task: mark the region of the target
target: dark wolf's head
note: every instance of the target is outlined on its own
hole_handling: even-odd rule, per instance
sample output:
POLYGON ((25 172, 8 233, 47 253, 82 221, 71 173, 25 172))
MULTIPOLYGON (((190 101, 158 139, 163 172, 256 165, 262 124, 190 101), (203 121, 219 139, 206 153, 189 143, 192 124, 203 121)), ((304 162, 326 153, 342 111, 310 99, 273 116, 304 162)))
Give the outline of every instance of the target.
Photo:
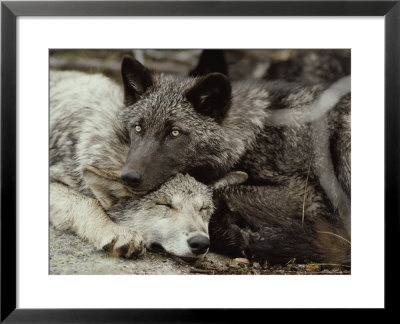
POLYGON ((158 187, 173 175, 207 165, 218 164, 218 158, 224 158, 224 149, 221 145, 221 124, 230 107, 231 93, 231 87, 229 81, 223 74, 213 73, 197 78, 188 78, 154 73, 131 57, 124 57, 122 64, 122 75, 124 87, 124 102, 126 107, 122 112, 120 117, 129 131, 130 139, 130 150, 121 176, 123 180, 137 192, 146 192, 158 187))
POLYGON ((208 251, 210 243, 208 226, 210 218, 214 210, 213 199, 213 190, 230 185, 245 182, 248 174, 241 172, 231 172, 211 186, 207 186, 197 181, 192 176, 179 174, 170 179, 157 190, 139 198, 127 187, 123 184, 120 178, 120 170, 100 170, 91 166, 85 166, 83 174, 88 185, 107 213, 116 223, 133 228, 142 234, 146 248, 151 249, 155 247, 161 248, 170 254, 184 258, 195 259, 202 257, 208 251))

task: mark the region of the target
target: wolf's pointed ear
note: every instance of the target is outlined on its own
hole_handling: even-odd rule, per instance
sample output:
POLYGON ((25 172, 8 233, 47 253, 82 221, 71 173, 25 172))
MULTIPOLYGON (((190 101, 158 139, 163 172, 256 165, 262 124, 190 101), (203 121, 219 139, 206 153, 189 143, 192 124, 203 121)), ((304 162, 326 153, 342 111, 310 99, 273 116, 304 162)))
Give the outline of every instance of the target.
POLYGON ((227 77, 220 73, 210 73, 208 75, 198 78, 196 82, 186 93, 187 100, 192 103, 195 109, 202 114, 214 118, 217 122, 221 122, 230 106, 231 92, 231 86, 227 77))
POLYGON ((105 210, 107 210, 111 208, 119 202, 122 198, 131 196, 131 194, 127 188, 122 184, 120 176, 120 171, 116 170, 106 170, 98 169, 92 166, 85 166, 83 170, 83 176, 87 184, 96 198, 97 198, 105 210))
POLYGON ((248 174, 244 172, 240 171, 234 171, 229 173, 222 178, 216 181, 212 186, 214 190, 222 188, 231 185, 240 184, 245 182, 248 178, 248 174))
POLYGON ((131 105, 136 102, 143 93, 153 84, 153 77, 152 72, 145 67, 137 60, 130 56, 124 56, 122 61, 121 70, 122 77, 124 88, 124 104, 127 106, 131 105))

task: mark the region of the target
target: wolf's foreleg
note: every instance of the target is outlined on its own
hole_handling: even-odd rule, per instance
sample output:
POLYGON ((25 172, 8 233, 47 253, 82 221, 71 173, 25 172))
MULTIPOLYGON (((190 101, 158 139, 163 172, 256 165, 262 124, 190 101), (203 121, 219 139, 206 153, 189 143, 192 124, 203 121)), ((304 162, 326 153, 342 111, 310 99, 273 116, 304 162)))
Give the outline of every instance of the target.
POLYGON ((108 250, 112 255, 128 258, 136 257, 142 255, 145 251, 142 235, 139 233, 127 227, 119 225, 113 222, 104 211, 97 200, 80 194, 60 183, 50 183, 50 222, 56 228, 62 230, 71 230, 80 237, 95 245, 96 248, 108 250))

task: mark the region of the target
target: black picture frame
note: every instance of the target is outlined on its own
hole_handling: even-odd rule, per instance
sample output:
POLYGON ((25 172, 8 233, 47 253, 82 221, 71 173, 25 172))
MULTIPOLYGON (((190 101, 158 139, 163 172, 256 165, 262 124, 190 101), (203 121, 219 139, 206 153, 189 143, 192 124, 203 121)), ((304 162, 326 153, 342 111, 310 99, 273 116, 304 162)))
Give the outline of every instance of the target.
POLYGON ((256 316, 266 319, 263 310, 228 310, 218 309, 213 311, 177 309, 170 310, 162 309, 103 309, 99 310, 79 309, 20 309, 16 308, 16 185, 16 44, 17 37, 16 20, 18 16, 384 16, 385 22, 385 309, 389 310, 397 307, 394 294, 399 282, 398 275, 393 266, 398 254, 400 226, 399 164, 400 148, 399 142, 400 114, 400 0, 394 1, 194 1, 147 1, 123 2, 116 1, 88 2, 39 2, 19 2, 5 1, 1 3, 1 322, 10 323, 80 323, 99 322, 103 323, 154 322, 180 322, 184 323, 205 322, 235 322, 244 316, 249 320, 256 320, 256 316))

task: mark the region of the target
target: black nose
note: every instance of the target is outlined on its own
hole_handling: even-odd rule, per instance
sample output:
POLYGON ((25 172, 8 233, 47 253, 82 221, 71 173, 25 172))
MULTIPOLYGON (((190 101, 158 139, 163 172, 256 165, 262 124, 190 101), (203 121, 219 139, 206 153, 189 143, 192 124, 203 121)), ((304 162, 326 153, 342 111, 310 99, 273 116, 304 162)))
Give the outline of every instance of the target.
POLYGON ((122 171, 121 176, 121 177, 125 184, 129 186, 136 187, 142 182, 142 178, 141 174, 137 171, 133 170, 130 170, 126 171, 122 171))
POLYGON ((202 254, 206 252, 210 245, 210 243, 209 238, 203 235, 198 235, 191 238, 187 241, 191 249, 194 254, 202 254))

